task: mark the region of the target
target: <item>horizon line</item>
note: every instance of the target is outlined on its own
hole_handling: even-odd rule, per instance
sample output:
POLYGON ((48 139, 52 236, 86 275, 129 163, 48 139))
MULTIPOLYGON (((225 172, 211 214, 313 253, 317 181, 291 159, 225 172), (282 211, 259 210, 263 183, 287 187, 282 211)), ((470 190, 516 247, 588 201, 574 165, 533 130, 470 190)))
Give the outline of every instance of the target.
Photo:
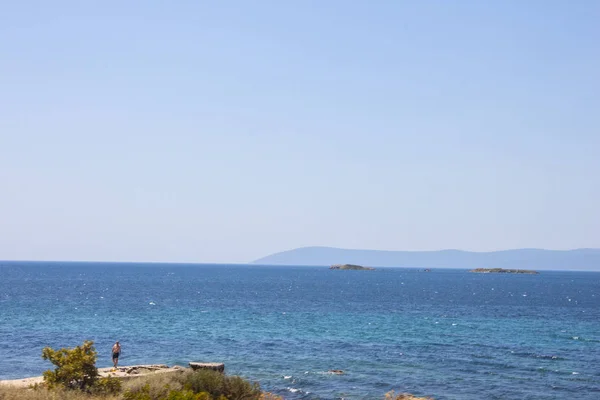
POLYGON ((271 254, 276 254, 294 250, 307 249, 330 249, 352 251, 367 251, 390 252, 411 252, 415 253, 420 252, 439 252, 450 251, 474 253, 490 253, 512 251, 526 250, 549 251, 560 251, 565 252, 570 251, 591 250, 600 251, 600 247, 583 247, 563 249, 558 249, 540 248, 532 247, 512 248, 496 250, 468 250, 452 248, 445 248, 434 250, 393 250, 379 249, 357 248, 349 248, 329 246, 316 245, 314 246, 303 246, 277 252, 271 254))
MULTIPOLYGON (((183 266, 187 265, 194 266, 208 266, 212 265, 225 266, 269 267, 290 267, 313 268, 327 268, 330 264, 280 264, 248 262, 246 263, 224 263, 214 262, 210 263, 202 262, 177 262, 145 261, 88 261, 74 260, 70 261, 60 260, 0 260, 0 267, 3 267, 2 263, 46 263, 69 264, 154 264, 158 265, 162 264, 183 266)), ((464 268, 450 267, 425 267, 403 266, 385 266, 377 265, 373 268, 380 269, 410 269, 421 270, 425 268, 432 270, 471 270, 471 267, 464 268)), ((543 267, 539 267, 534 269, 538 271, 557 272, 585 272, 600 273, 600 270, 580 269, 548 269, 543 267)))

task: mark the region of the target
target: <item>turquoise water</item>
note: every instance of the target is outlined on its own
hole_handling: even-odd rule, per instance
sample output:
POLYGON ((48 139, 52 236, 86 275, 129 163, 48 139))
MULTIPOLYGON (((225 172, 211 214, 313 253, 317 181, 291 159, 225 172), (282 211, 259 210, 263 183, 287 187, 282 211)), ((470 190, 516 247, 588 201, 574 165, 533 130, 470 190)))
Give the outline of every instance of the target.
POLYGON ((98 366, 110 366, 110 348, 116 339, 123 345, 121 364, 160 363, 185 365, 189 360, 225 362, 227 372, 258 380, 263 388, 293 399, 377 399, 390 389, 446 399, 599 399, 600 393, 600 273, 544 272, 539 275, 473 274, 463 270, 380 269, 375 271, 332 271, 325 267, 269 267, 265 266, 1 262, 0 267, 0 380, 38 375, 51 366, 40 357, 43 346, 62 347, 75 345, 92 338, 99 352, 98 366), (344 375, 327 374, 332 368, 346 371, 344 375))

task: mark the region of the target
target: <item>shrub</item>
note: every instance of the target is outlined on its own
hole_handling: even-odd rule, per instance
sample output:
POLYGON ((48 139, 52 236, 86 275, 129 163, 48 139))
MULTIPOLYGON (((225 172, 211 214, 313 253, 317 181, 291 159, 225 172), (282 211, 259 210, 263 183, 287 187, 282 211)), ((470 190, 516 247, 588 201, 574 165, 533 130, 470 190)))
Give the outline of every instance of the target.
POLYGON ((121 391, 122 382, 118 379, 113 377, 102 377, 97 380, 91 389, 94 394, 103 395, 107 395, 120 393, 121 391))
POLYGON ((206 392, 215 397, 225 394, 225 375, 221 373, 210 370, 200 370, 193 372, 189 372, 184 375, 183 381, 185 389, 191 390, 196 393, 206 392))
POLYGON ((258 400, 261 394, 260 387, 258 383, 251 383, 245 380, 238 376, 233 376, 229 377, 226 377, 225 381, 226 397, 230 400, 258 400))
POLYGON ((45 347, 42 351, 42 358, 49 361, 57 367, 53 370, 48 370, 43 373, 44 381, 46 385, 49 389, 54 389, 60 387, 66 389, 78 389, 84 391, 101 395, 106 395, 119 393, 121 388, 121 383, 118 379, 109 377, 99 378, 99 374, 95 364, 97 356, 93 341, 85 341, 83 345, 72 348, 63 348, 59 350, 55 350, 49 347, 45 347))
POLYGON ((60 386, 69 389, 89 390, 96 382, 98 378, 98 371, 95 365, 97 353, 93 345, 93 341, 85 341, 83 345, 72 348, 63 348, 59 350, 55 350, 49 347, 45 347, 42 351, 42 358, 49 361, 57 367, 53 371, 48 370, 43 373, 44 381, 49 388, 60 386))
POLYGON ((123 398, 125 400, 165 400, 171 391, 179 391, 183 389, 182 378, 179 374, 170 374, 161 374, 142 376, 125 382, 123 386, 124 391, 123 398))
POLYGON ((153 382, 153 384, 150 383, 150 381, 146 380, 146 383, 140 386, 129 388, 123 395, 123 400, 165 400, 171 391, 170 386, 168 385, 158 385, 153 382))
POLYGON ((185 388, 196 393, 200 393, 205 392, 211 395, 214 399, 241 400, 256 400, 260 399, 261 393, 259 383, 251 383, 238 376, 227 376, 222 373, 210 370, 200 370, 193 372, 188 372, 183 377, 183 383, 185 388))
POLYGON ((123 396, 124 400, 159 400, 161 396, 155 398, 151 397, 150 392, 150 385, 147 383, 142 386, 138 388, 133 388, 129 389, 125 392, 123 396))

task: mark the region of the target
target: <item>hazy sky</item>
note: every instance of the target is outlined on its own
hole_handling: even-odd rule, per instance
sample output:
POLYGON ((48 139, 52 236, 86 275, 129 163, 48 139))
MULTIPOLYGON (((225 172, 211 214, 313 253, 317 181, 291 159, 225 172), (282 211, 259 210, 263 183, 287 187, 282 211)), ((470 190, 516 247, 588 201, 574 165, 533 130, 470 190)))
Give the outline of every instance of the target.
POLYGON ((600 246, 600 1, 557 1, 376 1, 20 1, 3 1, 0 8, 0 259, 231 262, 245 262, 285 249, 313 245, 396 250, 431 250, 451 248, 481 251, 525 247, 563 249, 600 246))

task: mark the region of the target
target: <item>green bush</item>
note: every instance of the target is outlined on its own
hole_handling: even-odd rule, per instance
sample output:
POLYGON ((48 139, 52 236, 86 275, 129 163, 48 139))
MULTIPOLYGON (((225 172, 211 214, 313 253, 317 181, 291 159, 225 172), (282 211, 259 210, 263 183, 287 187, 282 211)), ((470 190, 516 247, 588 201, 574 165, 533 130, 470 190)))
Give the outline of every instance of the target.
POLYGON ((59 350, 55 350, 49 347, 45 347, 42 351, 42 358, 49 361, 57 367, 53 370, 48 370, 43 373, 44 381, 49 388, 60 386, 69 389, 89 390, 96 382, 98 378, 98 371, 95 365, 96 361, 97 353, 93 345, 93 341, 85 341, 83 345, 72 348, 63 348, 59 350))
POLYGON ((123 400, 166 400, 171 392, 176 392, 184 390, 181 380, 183 378, 177 374, 158 374, 156 375, 143 376, 128 381, 124 383, 124 387, 123 400))
POLYGON ((118 379, 107 377, 99 379, 99 374, 95 364, 97 356, 93 341, 85 341, 83 345, 72 348, 64 348, 56 350, 46 346, 42 351, 42 358, 49 361, 57 367, 53 370, 48 370, 43 373, 44 382, 48 388, 52 389, 60 387, 71 390, 76 389, 101 395, 106 395, 119 393, 121 389, 121 383, 118 379))
POLYGON ((251 383, 238 376, 227 376, 222 373, 210 370, 198 370, 200 371, 190 372, 183 376, 183 383, 185 388, 196 393, 206 392, 215 399, 240 400, 258 400, 261 395, 260 387, 258 383, 251 383))
POLYGON ((221 373, 210 370, 198 370, 200 371, 189 372, 184 375, 183 379, 184 387, 189 390, 191 390, 196 393, 206 392, 215 397, 225 394, 225 375, 221 373))
POLYGON ((117 394, 121 392, 122 383, 119 379, 112 377, 103 377, 98 379, 92 387, 91 390, 92 393, 100 395, 104 395, 117 394))
POLYGON ((261 394, 260 387, 258 383, 251 383, 245 380, 238 376, 232 376, 230 377, 226 377, 225 381, 226 395, 227 399, 232 400, 258 400, 261 394))
POLYGON ((178 389, 172 389, 169 384, 164 384, 161 379, 158 383, 151 379, 147 379, 138 383, 142 384, 128 388, 123 395, 123 400, 164 400, 171 399, 170 394, 180 392, 178 389))
POLYGON ((124 400, 159 400, 162 396, 154 398, 150 395, 150 386, 148 382, 142 386, 137 388, 131 388, 126 391, 123 396, 124 400))

